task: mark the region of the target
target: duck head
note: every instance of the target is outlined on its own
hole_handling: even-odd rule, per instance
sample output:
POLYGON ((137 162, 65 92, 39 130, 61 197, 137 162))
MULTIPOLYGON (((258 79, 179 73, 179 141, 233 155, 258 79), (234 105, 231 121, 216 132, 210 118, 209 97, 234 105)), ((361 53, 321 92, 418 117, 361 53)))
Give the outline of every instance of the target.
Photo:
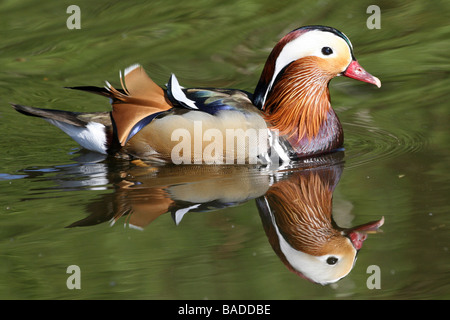
POLYGON ((343 33, 331 27, 319 26, 307 26, 293 30, 281 39, 270 53, 253 96, 253 103, 262 110, 275 129, 279 129, 281 134, 297 135, 299 140, 306 136, 310 139, 318 134, 321 124, 327 119, 327 115, 331 107, 328 88, 329 81, 336 76, 344 76, 373 84, 380 88, 381 82, 362 68, 354 56, 351 42, 343 33))

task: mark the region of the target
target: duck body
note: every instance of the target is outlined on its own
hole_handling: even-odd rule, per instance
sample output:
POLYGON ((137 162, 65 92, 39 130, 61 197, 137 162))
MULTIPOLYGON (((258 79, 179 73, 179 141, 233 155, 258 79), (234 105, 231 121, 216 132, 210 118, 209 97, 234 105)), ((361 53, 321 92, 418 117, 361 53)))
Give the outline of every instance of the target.
POLYGON ((254 93, 233 89, 199 88, 183 88, 173 73, 164 89, 153 82, 140 65, 133 65, 120 74, 121 89, 117 89, 107 82, 104 88, 88 86, 71 88, 103 95, 111 99, 112 112, 79 113, 36 108, 13 104, 14 108, 23 114, 40 117, 63 130, 83 147, 92 151, 119 157, 149 159, 171 163, 202 163, 213 164, 286 162, 300 158, 331 152, 343 146, 343 130, 338 118, 331 106, 328 85, 329 81, 336 76, 343 75, 380 86, 379 80, 366 72, 353 57, 352 46, 347 37, 335 29, 321 26, 308 26, 294 30, 281 39, 270 54, 254 93))

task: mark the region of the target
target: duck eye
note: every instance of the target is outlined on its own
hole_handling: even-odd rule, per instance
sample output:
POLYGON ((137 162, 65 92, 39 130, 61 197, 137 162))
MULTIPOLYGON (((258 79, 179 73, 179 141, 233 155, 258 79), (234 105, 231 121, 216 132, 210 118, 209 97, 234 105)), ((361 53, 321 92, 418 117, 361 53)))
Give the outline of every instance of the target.
POLYGON ((329 47, 323 47, 321 51, 323 55, 329 55, 333 53, 333 50, 329 47))
POLYGON ((326 264, 332 265, 336 264, 338 262, 338 258, 334 257, 330 257, 328 258, 327 258, 326 262, 328 263, 326 264))

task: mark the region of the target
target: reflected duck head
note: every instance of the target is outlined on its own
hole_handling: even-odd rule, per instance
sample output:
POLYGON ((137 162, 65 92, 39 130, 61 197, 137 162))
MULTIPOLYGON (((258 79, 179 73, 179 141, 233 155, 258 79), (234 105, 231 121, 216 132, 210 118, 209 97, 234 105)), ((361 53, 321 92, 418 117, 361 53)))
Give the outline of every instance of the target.
POLYGON ((333 183, 330 179, 335 179, 334 175, 306 170, 295 174, 288 179, 272 185, 265 196, 256 200, 266 233, 274 250, 285 265, 294 273, 313 282, 324 285, 336 282, 346 276, 352 269, 355 263, 357 255, 367 237, 367 233, 375 232, 385 223, 383 219, 348 229, 338 227, 331 217, 333 183))

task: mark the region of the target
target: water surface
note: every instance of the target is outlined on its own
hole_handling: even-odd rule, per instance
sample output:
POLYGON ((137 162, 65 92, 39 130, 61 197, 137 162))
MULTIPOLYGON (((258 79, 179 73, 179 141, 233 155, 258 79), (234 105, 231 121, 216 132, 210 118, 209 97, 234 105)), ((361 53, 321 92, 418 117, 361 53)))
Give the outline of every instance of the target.
MULTIPOLYGON (((3 1, 0 5, 0 136, 0 284, 1 299, 449 299, 449 153, 448 105, 450 29, 448 25, 449 1, 434 1, 433 6, 421 1, 400 2, 380 1, 381 29, 370 30, 366 27, 368 0, 343 4, 335 2, 273 1, 152 1, 139 3, 78 1, 81 11, 81 30, 68 30, 66 26, 68 2, 40 1, 23 1, 3 1), (343 124, 345 135, 345 152, 339 161, 341 176, 333 192, 333 217, 341 227, 351 227, 385 217, 383 232, 369 235, 350 274, 333 285, 323 286, 308 281, 289 271, 277 256, 268 240, 254 199, 264 194, 280 172, 266 172, 258 168, 221 167, 213 169, 150 166, 142 167, 123 161, 102 160, 82 151, 70 138, 40 119, 26 118, 10 108, 9 101, 26 105, 83 112, 109 110, 108 101, 103 98, 63 89, 64 86, 102 85, 104 80, 118 85, 118 71, 134 63, 141 63, 154 80, 162 86, 174 72, 183 86, 230 87, 253 91, 268 53, 279 38, 292 29, 306 24, 321 24, 336 27, 351 39, 357 59, 365 69, 382 80, 382 89, 340 77, 330 83, 332 103, 343 124), (164 211, 171 196, 185 204, 205 202, 204 212, 189 212, 180 216, 164 211), (81 290, 69 290, 66 285, 69 265, 79 265, 81 272, 81 290), (381 272, 381 289, 368 289, 368 266, 377 265, 381 272)), ((303 164, 287 169, 286 176, 304 170, 303 164)))

